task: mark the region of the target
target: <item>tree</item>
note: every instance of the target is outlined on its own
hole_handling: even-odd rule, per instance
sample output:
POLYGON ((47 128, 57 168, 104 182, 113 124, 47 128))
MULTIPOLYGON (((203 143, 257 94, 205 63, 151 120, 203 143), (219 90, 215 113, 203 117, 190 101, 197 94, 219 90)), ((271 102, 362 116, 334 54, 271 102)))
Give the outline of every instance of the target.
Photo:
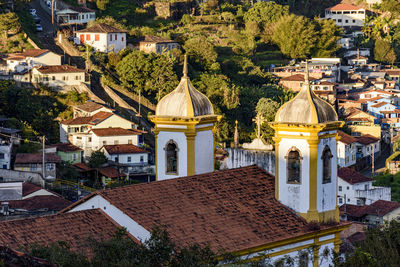
POLYGON ((97 0, 96 3, 96 5, 98 9, 103 11, 106 10, 107 5, 108 5, 110 0, 97 0))
POLYGON ((192 63, 193 58, 193 63, 197 63, 201 67, 205 69, 211 69, 212 65, 216 62, 218 55, 213 44, 207 40, 204 36, 198 36, 187 40, 183 47, 187 54, 190 58, 192 63))
POLYGON ((379 40, 376 40, 374 50, 374 57, 376 61, 389 63, 392 64, 394 63, 396 59, 396 55, 394 51, 389 42, 386 41, 381 39, 377 39, 379 40))
POLYGON ((380 5, 380 10, 384 12, 387 11, 391 12, 394 15, 400 15, 400 6, 398 0, 382 0, 382 2, 380 5))
POLYGON ((317 34, 315 30, 315 27, 311 20, 307 18, 300 16, 292 15, 282 17, 276 24, 272 38, 275 43, 280 47, 282 53, 287 56, 292 58, 299 59, 305 58, 311 55, 317 39, 317 34))
POLYGON ((4 32, 5 39, 9 38, 8 37, 8 32, 11 31, 19 32, 21 27, 18 16, 17 17, 16 13, 10 12, 8 13, 0 14, 0 31, 4 32))
POLYGON ((342 31, 338 26, 337 28, 335 21, 317 18, 315 20, 317 35, 318 36, 313 53, 313 56, 318 57, 330 57, 341 47, 338 45, 338 41, 341 37, 342 31))
POLYGON ((272 1, 267 2, 258 2, 244 14, 244 20, 246 23, 252 21, 257 22, 260 29, 263 30, 280 19, 283 16, 287 16, 289 13, 289 6, 285 5, 279 5, 272 1))
MULTIPOLYGON (((260 115, 263 119, 268 121, 269 122, 273 122, 275 118, 275 115, 280 106, 281 105, 277 102, 276 102, 269 98, 261 98, 258 102, 256 107, 256 111, 257 115, 260 115)), ((264 123, 262 127, 261 135, 267 142, 272 143, 272 138, 274 135, 274 131, 268 124, 264 123)))
POLYGON ((99 151, 96 151, 92 153, 88 160, 88 163, 89 167, 94 168, 98 168, 102 165, 107 162, 107 158, 103 152, 99 151))

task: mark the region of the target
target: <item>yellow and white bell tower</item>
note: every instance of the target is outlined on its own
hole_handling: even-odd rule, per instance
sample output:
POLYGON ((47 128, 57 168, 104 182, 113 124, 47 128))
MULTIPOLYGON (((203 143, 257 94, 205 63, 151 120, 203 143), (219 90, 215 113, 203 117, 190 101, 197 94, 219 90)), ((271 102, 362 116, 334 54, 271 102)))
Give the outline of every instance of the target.
POLYGON ((271 126, 275 131, 274 139, 275 143, 275 197, 281 202, 294 210, 308 221, 323 222, 339 222, 339 212, 337 204, 337 150, 338 130, 343 124, 338 121, 337 114, 331 105, 314 94, 310 87, 308 80, 308 70, 306 70, 305 85, 295 98, 285 104, 279 109, 271 126))
POLYGON ((214 125, 221 116, 214 115, 212 104, 209 99, 203 94, 194 88, 187 74, 187 57, 185 56, 183 75, 179 84, 175 90, 161 99, 156 108, 156 115, 151 117, 152 122, 155 123, 156 151, 156 170, 157 180, 162 180, 205 173, 214 171, 214 134, 215 132, 214 125))

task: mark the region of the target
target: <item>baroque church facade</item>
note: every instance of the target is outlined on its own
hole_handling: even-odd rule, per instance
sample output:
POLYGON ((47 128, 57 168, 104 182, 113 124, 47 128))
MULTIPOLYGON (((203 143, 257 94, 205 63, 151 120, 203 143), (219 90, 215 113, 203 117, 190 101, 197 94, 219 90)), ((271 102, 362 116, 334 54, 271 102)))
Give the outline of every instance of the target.
MULTIPOLYGON (((109 231, 105 226, 109 220, 114 225, 126 228, 130 238, 137 242, 149 239, 153 227, 163 225, 175 243, 183 246, 191 244, 208 245, 216 252, 223 251, 235 254, 246 260, 258 260, 265 257, 273 263, 287 256, 298 258, 304 266, 330 266, 332 262, 332 251, 339 252, 340 233, 350 225, 340 222, 337 204, 337 163, 336 146, 339 128, 342 124, 332 106, 315 95, 307 82, 297 96, 280 108, 272 125, 275 131, 276 172, 274 176, 254 165, 230 170, 214 171, 214 145, 215 124, 220 117, 215 115, 210 100, 193 87, 187 74, 187 63, 185 59, 183 76, 177 88, 159 102, 152 120, 155 124, 157 181, 153 182, 97 191, 68 207, 58 214, 37 219, 27 219, 0 223, 0 244, 6 244, 18 248, 34 243, 53 242, 70 236, 71 231, 82 236, 86 234, 78 231, 92 231, 90 227, 69 228, 87 221, 87 217, 96 218, 89 221, 103 221, 105 235, 109 231), (44 227, 50 223, 56 231, 48 236, 37 228, 44 227), (74 225, 65 223, 72 215, 75 221, 74 225), (9 228, 19 234, 9 235, 9 228), (33 231, 29 224, 37 227, 33 231)), ((81 241, 73 239, 70 247, 79 249, 81 241)), ((101 228, 96 227, 97 234, 101 236, 101 228)))

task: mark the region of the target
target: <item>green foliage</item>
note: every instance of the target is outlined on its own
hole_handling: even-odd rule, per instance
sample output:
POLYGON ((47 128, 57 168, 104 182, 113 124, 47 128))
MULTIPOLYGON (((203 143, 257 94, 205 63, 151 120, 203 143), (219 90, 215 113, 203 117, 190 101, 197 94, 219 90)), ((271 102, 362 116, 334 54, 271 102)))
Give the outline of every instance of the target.
POLYGON ((103 11, 106 10, 107 5, 109 4, 110 0, 97 0, 96 3, 96 5, 98 9, 103 11))
MULTIPOLYGON (((340 1, 334 0, 276 0, 277 3, 283 5, 289 5, 290 9, 290 12, 300 15, 306 16, 311 18, 319 15, 324 14, 325 9, 329 7, 333 6, 339 2, 340 1)), ((357 3, 360 2, 359 0, 357 3)))
POLYGON ((8 36, 8 32, 12 31, 15 32, 19 32, 21 28, 21 25, 18 18, 17 14, 12 12, 7 13, 1 14, 0 15, 0 31, 4 32, 5 34, 6 40, 8 36))
POLYGON ((384 174, 374 177, 376 181, 374 185, 379 186, 391 187, 391 200, 400 202, 400 173, 398 173, 393 175, 391 174, 384 174))
POLYGON ((380 5, 380 10, 384 12, 386 11, 390 12, 394 15, 400 15, 400 5, 398 1, 399 0, 382 0, 382 2, 380 5))
POLYGON ((79 174, 76 168, 72 166, 70 162, 62 161, 57 167, 57 176, 65 180, 70 180, 76 182, 78 178, 79 174))
POLYGON ((198 64, 200 68, 201 67, 206 70, 208 69, 212 69, 212 65, 216 62, 218 55, 212 43, 208 41, 206 37, 202 36, 197 36, 186 41, 183 47, 190 59, 190 62, 198 64))
POLYGON ((341 37, 342 33, 342 29, 336 26, 335 21, 318 18, 314 20, 316 25, 316 31, 318 32, 317 36, 318 36, 314 49, 313 56, 318 57, 331 57, 340 47, 337 42, 341 37))
POLYGON ((133 91, 145 93, 144 95, 155 103, 162 97, 174 89, 178 83, 178 79, 173 68, 176 59, 165 54, 159 55, 153 53, 149 54, 139 51, 133 51, 126 56, 117 64, 116 68, 117 72, 120 77, 123 84, 133 91))
POLYGON ((268 2, 258 2, 244 14, 244 21, 247 23, 253 21, 258 23, 259 28, 263 30, 269 27, 273 23, 277 21, 283 16, 289 15, 289 6, 285 5, 283 6, 271 1, 268 2))
POLYGON ((396 55, 393 48, 391 47, 390 43, 382 39, 378 39, 375 43, 374 52, 374 58, 376 61, 388 63, 392 64, 394 63, 396 59, 396 55))
POLYGON ((400 236, 400 222, 393 220, 387 223, 386 223, 384 227, 369 228, 366 232, 366 240, 357 244, 354 251, 346 254, 345 260, 337 260, 335 266, 342 267, 375 267, 398 266, 400 259, 400 248, 399 244, 400 236))
POLYGON ((292 14, 281 18, 276 24, 272 38, 275 43, 279 46, 283 54, 289 57, 297 59, 307 58, 308 56, 312 54, 315 42, 317 41, 317 37, 315 29, 315 26, 310 19, 301 16, 297 16, 292 14))
MULTIPOLYGON (((262 116, 263 120, 270 122, 274 121, 275 115, 280 106, 280 104, 269 98, 261 98, 258 102, 256 108, 257 115, 258 115, 262 116)), ((264 139, 269 143, 273 143, 272 138, 274 134, 274 130, 266 123, 264 123, 261 128, 262 129, 261 134, 264 139)))
POLYGON ((184 25, 188 25, 192 23, 193 19, 189 14, 184 14, 181 19, 181 23, 184 25))
POLYGON ((88 165, 92 168, 98 168, 102 165, 107 162, 107 158, 103 152, 99 151, 96 151, 92 153, 88 160, 88 165))

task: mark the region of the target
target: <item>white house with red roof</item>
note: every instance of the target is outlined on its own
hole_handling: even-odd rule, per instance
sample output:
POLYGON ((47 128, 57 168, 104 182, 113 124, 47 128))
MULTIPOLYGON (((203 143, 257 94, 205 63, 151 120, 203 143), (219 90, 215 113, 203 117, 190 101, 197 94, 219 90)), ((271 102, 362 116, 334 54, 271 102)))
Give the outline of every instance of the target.
POLYGON ((121 50, 126 48, 126 35, 127 31, 116 28, 102 23, 100 23, 87 28, 76 32, 76 37, 75 42, 78 44, 84 44, 92 46, 96 51, 105 52, 117 52, 121 50))
POLYGON ((131 144, 118 144, 116 145, 105 145, 100 149, 105 155, 108 159, 115 162, 123 165, 132 167, 137 166, 143 166, 148 165, 148 156, 149 152, 135 145, 131 144))
POLYGON ((20 73, 26 70, 28 70, 36 66, 52 66, 61 65, 62 61, 61 60, 61 55, 59 55, 46 49, 30 49, 20 53, 15 53, 7 54, 5 58, 6 64, 6 69, 11 72, 15 72, 20 73))
POLYGON ((89 84, 89 80, 86 77, 86 71, 82 69, 79 69, 73 66, 67 65, 59 65, 57 66, 44 66, 36 67, 31 70, 32 82, 36 84, 41 84, 46 85, 52 88, 61 88, 65 86, 79 86, 83 83, 89 84))
POLYGON ((344 204, 363 205, 368 205, 378 200, 382 200, 391 201, 391 187, 383 187, 373 186, 374 179, 368 177, 361 174, 349 168, 343 167, 338 169, 338 202, 339 206, 344 204))
POLYGON ((80 7, 70 6, 70 7, 60 10, 56 12, 58 23, 63 24, 85 24, 91 21, 95 21, 96 17, 96 12, 93 10, 86 7, 80 7))
POLYGON ((340 138, 338 141, 337 147, 338 165, 341 167, 347 167, 354 166, 356 163, 356 147, 355 143, 358 142, 356 138, 345 133, 339 130, 338 134, 340 138))
POLYGON ((350 4, 345 4, 341 3, 332 7, 325 9, 325 19, 330 19, 335 21, 337 26, 344 27, 352 27, 356 26, 358 27, 362 27, 365 20, 366 14, 366 10, 363 8, 355 6, 350 4))

